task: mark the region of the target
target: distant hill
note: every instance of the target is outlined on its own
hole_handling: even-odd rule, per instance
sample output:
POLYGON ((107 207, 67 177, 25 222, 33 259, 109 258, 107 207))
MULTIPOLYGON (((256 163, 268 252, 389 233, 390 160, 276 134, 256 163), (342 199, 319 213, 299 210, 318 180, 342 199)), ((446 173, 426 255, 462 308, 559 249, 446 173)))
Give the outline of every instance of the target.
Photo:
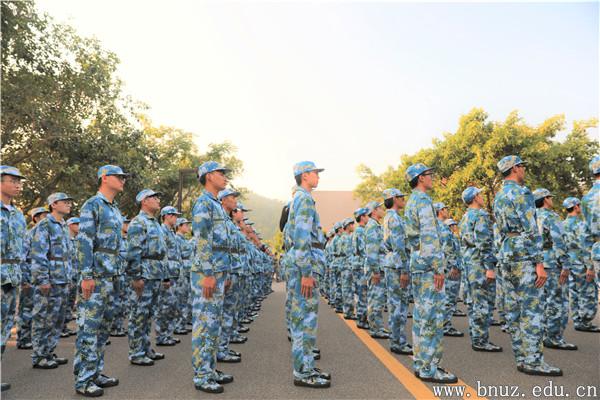
POLYGON ((256 224, 254 226, 261 234, 264 240, 271 239, 279 229, 279 221, 284 202, 279 200, 270 199, 252 192, 246 193, 242 202, 248 208, 253 210, 246 215, 256 224))

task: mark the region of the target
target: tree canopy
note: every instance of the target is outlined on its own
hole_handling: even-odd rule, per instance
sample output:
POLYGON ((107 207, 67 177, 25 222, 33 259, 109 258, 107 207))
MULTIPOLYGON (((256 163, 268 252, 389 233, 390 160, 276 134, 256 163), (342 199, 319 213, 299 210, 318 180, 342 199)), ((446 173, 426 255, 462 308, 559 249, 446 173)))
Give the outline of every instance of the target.
POLYGON ((561 201, 568 196, 581 197, 590 186, 592 179, 588 170, 588 162, 598 151, 598 142, 589 137, 587 130, 597 126, 597 120, 575 121, 564 141, 557 141, 557 135, 564 130, 566 124, 564 115, 551 116, 538 126, 530 126, 514 111, 503 121, 490 121, 484 110, 476 108, 460 118, 458 130, 454 133, 445 133, 443 140, 434 139, 432 147, 421 150, 415 154, 401 156, 400 163, 396 168, 390 167, 381 175, 375 175, 369 167, 360 164, 358 171, 362 181, 355 189, 355 194, 363 201, 380 198, 383 190, 389 187, 395 187, 406 193, 411 193, 405 174, 406 168, 412 164, 421 162, 435 169, 435 183, 431 198, 445 203, 457 219, 464 211, 465 207, 461 199, 462 191, 471 184, 482 189, 487 208, 491 211, 494 195, 501 185, 502 178, 495 164, 504 156, 514 154, 528 161, 526 184, 533 190, 539 187, 546 187, 561 201))

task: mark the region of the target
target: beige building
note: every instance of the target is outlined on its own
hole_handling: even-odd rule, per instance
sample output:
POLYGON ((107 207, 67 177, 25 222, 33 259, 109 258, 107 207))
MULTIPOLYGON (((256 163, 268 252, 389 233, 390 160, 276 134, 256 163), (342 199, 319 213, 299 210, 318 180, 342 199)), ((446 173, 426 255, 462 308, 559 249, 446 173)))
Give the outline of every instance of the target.
POLYGON ((355 199, 352 191, 326 191, 314 190, 312 195, 316 203, 316 209, 319 214, 323 230, 329 231, 333 226, 333 224, 348 217, 353 217, 353 212, 362 205, 359 199, 355 199))

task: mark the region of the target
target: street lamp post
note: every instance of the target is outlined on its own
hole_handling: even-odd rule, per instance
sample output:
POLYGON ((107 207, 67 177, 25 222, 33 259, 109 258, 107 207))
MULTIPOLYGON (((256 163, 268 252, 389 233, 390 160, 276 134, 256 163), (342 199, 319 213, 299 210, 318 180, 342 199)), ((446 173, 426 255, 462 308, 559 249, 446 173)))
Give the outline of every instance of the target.
POLYGON ((178 210, 180 212, 182 212, 183 190, 183 182, 186 175, 194 174, 196 173, 196 169, 192 168, 188 168, 184 169, 180 169, 179 172, 178 196, 178 200, 177 204, 178 210))

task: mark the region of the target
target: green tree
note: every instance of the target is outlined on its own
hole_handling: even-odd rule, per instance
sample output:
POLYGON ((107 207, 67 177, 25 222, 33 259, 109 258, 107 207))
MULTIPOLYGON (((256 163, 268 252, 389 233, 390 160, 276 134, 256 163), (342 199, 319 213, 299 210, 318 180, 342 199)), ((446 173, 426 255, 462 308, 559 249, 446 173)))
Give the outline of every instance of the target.
POLYGON ((431 148, 424 149, 413 155, 402 155, 398 168, 389 168, 378 177, 365 165, 358 167, 362 181, 354 191, 364 201, 381 197, 381 191, 387 187, 396 187, 408 194, 410 190, 404 175, 407 167, 417 161, 436 168, 436 183, 432 195, 435 201, 442 201, 448 205, 454 217, 459 218, 466 209, 461 199, 461 193, 469 184, 482 188, 487 208, 491 211, 494 195, 503 180, 495 165, 504 155, 517 154, 528 161, 527 185, 533 190, 538 187, 546 187, 561 201, 566 196, 581 196, 592 181, 587 170, 587 163, 598 150, 598 143, 588 136, 587 129, 597 127, 597 120, 576 121, 564 141, 556 141, 557 134, 565 129, 565 115, 552 116, 538 126, 531 126, 525 123, 516 111, 509 114, 504 122, 489 121, 487 114, 481 109, 474 109, 460 118, 458 130, 454 133, 447 133, 442 140, 435 139, 431 148))

